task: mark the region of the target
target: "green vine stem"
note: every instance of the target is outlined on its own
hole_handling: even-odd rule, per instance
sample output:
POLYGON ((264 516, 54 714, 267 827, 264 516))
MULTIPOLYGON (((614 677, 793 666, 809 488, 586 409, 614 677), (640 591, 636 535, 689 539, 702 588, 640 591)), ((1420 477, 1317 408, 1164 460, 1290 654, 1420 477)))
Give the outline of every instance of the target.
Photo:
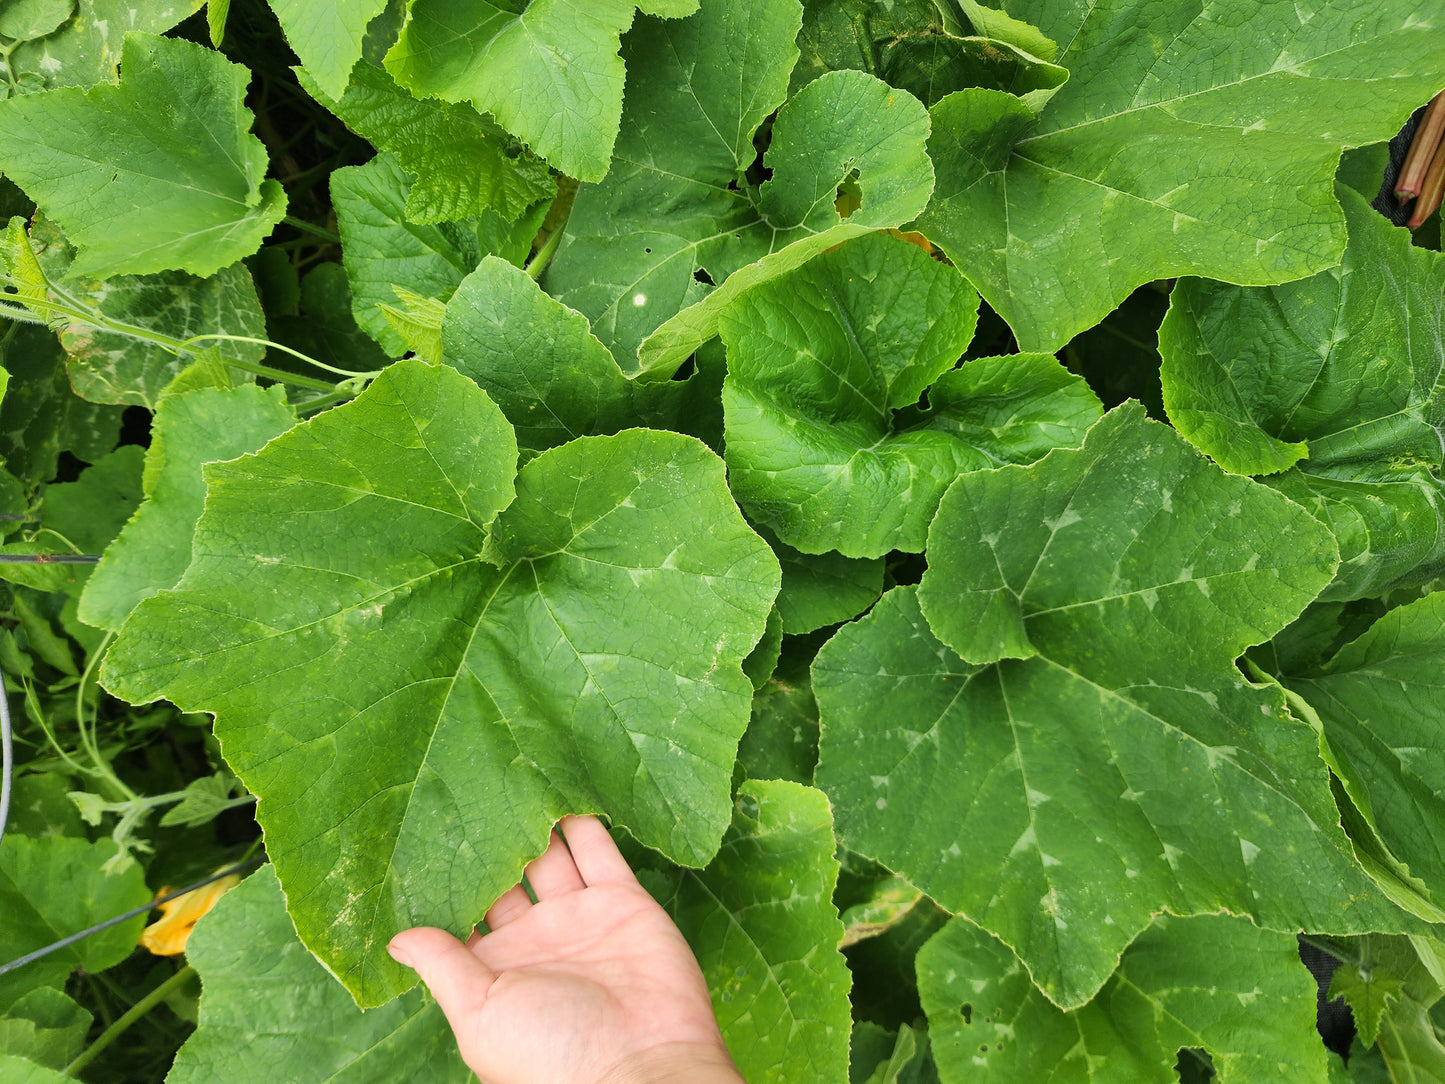
POLYGON ((283 223, 302 232, 309 234, 323 241, 333 244, 340 244, 342 239, 338 234, 291 215, 284 215, 283 223))
MULTIPOLYGON (((317 360, 291 348, 267 339, 221 333, 200 334, 183 340, 111 318, 69 294, 46 276, 31 259, 32 272, 44 281, 45 297, 36 296, 40 282, 32 284, 36 289, 9 295, 0 295, 0 316, 23 322, 50 324, 55 315, 63 316, 69 321, 84 323, 108 332, 152 343, 177 355, 194 353, 193 344, 209 340, 233 341, 260 345, 283 352, 321 370, 339 375, 347 381, 366 381, 375 377, 377 372, 356 372, 341 369, 317 360)), ((328 394, 338 390, 337 386, 317 379, 256 363, 226 358, 226 364, 265 378, 328 394)), ((28 250, 29 240, 27 236, 23 242, 28 250)), ((320 229, 305 223, 314 232, 320 229)))
POLYGON ((63 1070, 64 1074, 74 1077, 131 1026, 146 1015, 153 1008, 197 974, 192 966, 186 965, 138 1001, 103 1032, 63 1070))

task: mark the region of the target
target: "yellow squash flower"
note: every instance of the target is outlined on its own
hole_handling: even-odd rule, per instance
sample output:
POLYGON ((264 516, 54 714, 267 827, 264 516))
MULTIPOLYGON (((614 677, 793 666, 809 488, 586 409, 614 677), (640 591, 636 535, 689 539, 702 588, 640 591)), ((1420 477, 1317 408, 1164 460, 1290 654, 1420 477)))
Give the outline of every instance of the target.
MULTIPOLYGON (((239 874, 231 874, 179 896, 160 905, 162 916, 143 931, 139 943, 154 955, 171 956, 183 953, 189 936, 195 925, 214 905, 221 895, 240 882, 239 874)), ((158 899, 166 895, 172 890, 165 886, 158 895, 158 899)))

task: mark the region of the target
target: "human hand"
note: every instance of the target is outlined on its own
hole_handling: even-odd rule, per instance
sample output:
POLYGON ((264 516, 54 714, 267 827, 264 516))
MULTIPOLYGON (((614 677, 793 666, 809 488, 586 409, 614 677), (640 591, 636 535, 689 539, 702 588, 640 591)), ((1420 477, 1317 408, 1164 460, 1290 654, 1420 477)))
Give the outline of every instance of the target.
POLYGON ((726 1051, 703 976, 690 949, 671 919, 639 883, 597 817, 564 817, 543 855, 527 866, 525 875, 539 901, 534 905, 520 883, 501 896, 485 914, 489 934, 474 933, 465 945, 443 929, 421 927, 399 933, 388 946, 394 958, 419 973, 452 1025, 465 1063, 487 1084, 649 1084, 686 1077, 691 1084, 737 1084, 742 1081, 726 1051))

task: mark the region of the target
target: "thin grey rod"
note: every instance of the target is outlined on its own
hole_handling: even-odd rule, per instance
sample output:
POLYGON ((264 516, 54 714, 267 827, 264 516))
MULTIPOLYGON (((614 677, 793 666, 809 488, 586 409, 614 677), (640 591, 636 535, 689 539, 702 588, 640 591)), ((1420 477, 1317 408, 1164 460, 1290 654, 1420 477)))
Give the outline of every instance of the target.
POLYGON ((120 914, 112 918, 59 940, 0 966, 0 976, 77 942, 91 935, 119 924, 137 915, 142 914, 191 891, 265 861, 264 856, 256 856, 222 870, 187 886, 120 914))
POLYGON ((13 768, 13 747, 12 728, 7 695, 4 688, 4 675, 0 672, 0 840, 3 840, 4 833, 8 818, 11 799, 13 768))

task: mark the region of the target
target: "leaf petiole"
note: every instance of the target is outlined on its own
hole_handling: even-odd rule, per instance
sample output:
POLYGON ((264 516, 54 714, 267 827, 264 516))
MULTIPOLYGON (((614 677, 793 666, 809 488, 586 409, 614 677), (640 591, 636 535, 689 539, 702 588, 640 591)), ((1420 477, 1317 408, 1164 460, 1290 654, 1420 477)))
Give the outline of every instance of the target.
POLYGON ((195 969, 187 964, 138 1001, 112 1024, 85 1050, 74 1059, 62 1072, 68 1076, 75 1076, 131 1026, 172 993, 196 975, 195 969))
POLYGON ((1401 203, 1422 195, 1422 185, 1428 169, 1445 133, 1445 91, 1434 97, 1426 108, 1399 173, 1395 188, 1395 194, 1401 203))

